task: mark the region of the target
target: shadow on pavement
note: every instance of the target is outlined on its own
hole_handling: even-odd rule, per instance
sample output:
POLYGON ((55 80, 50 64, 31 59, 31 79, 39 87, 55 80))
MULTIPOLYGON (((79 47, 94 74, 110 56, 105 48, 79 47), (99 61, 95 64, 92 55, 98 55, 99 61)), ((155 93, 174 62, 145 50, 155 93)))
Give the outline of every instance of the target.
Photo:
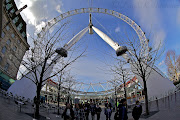
MULTIPOLYGON (((35 120, 47 120, 47 118, 45 116, 39 115, 39 118, 35 120)), ((30 113, 24 113, 32 117, 33 118, 34 118, 34 114, 30 113)))
POLYGON ((142 114, 140 118, 145 118, 146 119, 150 117, 159 112, 160 111, 153 111, 149 112, 149 115, 146 115, 146 113, 142 114))

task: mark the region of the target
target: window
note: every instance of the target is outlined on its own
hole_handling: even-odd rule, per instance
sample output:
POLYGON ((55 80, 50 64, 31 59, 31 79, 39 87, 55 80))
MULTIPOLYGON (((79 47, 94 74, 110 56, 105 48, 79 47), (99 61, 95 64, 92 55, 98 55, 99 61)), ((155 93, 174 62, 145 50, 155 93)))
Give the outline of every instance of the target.
POLYGON ((0 55, 0 63, 2 61, 2 57, 0 55))
POLYGON ((13 14, 15 11, 14 7, 13 9, 9 12, 13 14))
POLYGON ((13 48, 14 53, 17 49, 17 47, 15 45, 13 48))
POLYGON ((15 37, 14 33, 12 33, 11 36, 13 39, 15 37))
POLYGON ((7 4, 6 7, 7 11, 8 10, 14 5, 10 4, 7 4))
POLYGON ((18 30, 20 31, 22 28, 23 24, 21 22, 17 27, 18 30))
POLYGON ((19 19, 18 15, 17 18, 16 16, 13 20, 14 25, 19 19))
POLYGON ((4 70, 7 71, 8 71, 9 65, 7 62, 5 66, 4 65, 4 70))
POLYGON ((6 46, 4 46, 1 51, 4 55, 7 49, 6 46))
POLYGON ((8 32, 10 28, 7 24, 6 29, 8 32))
POLYGON ((13 57, 11 53, 9 56, 10 61, 11 59, 12 61, 12 57, 13 57))
POLYGON ((5 36, 5 34, 2 30, 1 37, 4 38, 5 36))
POLYGON ((11 44, 11 40, 9 38, 6 43, 8 45, 10 45, 11 44))
POLYGON ((6 3, 8 3, 12 0, 6 0, 6 3))
POLYGON ((17 43, 20 44, 22 42, 19 40, 17 40, 17 43))
POLYGON ((26 36, 25 31, 24 33, 23 31, 22 35, 25 39, 26 36))

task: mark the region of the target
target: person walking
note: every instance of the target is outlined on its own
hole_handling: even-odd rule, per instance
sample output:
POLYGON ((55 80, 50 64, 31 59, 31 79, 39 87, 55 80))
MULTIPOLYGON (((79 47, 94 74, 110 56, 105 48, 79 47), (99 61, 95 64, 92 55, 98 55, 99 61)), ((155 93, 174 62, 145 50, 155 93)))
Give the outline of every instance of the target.
POLYGON ((62 118, 64 118, 64 120, 74 120, 74 112, 70 104, 68 103, 67 102, 66 107, 62 115, 62 118))
POLYGON ((132 115, 134 119, 135 120, 139 120, 140 117, 142 113, 142 106, 141 106, 139 101, 136 101, 136 104, 134 108, 133 107, 132 115))
POLYGON ((118 105, 116 111, 114 115, 114 120, 120 120, 119 113, 120 113, 119 110, 118 105))
POLYGON ((80 113, 79 115, 80 117, 80 120, 85 120, 85 116, 84 107, 81 103, 79 106, 80 110, 79 114, 80 113))
POLYGON ((74 109, 74 116, 75 120, 80 120, 80 115, 79 117, 80 112, 80 109, 78 104, 75 104, 74 109))
POLYGON ((89 118, 90 106, 88 102, 87 101, 84 108, 85 116, 86 120, 89 120, 89 118))
POLYGON ((103 110, 101 108, 98 104, 96 108, 97 120, 100 120, 101 111, 103 110))
POLYGON ((119 112, 118 116, 118 120, 127 120, 128 119, 126 106, 127 102, 126 99, 121 99, 120 103, 118 107, 119 112))
POLYGON ((95 104, 91 103, 90 108, 92 120, 95 120, 95 114, 96 110, 95 112, 96 108, 95 104))
POLYGON ((109 104, 105 109, 104 113, 106 116, 106 120, 111 120, 112 109, 111 111, 109 104))
POLYGON ((2 82, 0 80, 0 89, 2 89, 2 82))

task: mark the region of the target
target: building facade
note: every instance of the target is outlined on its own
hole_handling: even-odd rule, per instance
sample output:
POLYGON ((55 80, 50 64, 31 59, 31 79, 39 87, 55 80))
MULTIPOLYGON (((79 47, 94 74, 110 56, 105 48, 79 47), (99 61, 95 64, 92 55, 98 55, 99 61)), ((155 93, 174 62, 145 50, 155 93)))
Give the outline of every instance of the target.
POLYGON ((17 7, 14 1, 15 0, 1 0, 0 5, 1 3, 0 12, 1 17, 0 20, 0 26, 1 30, 0 37, 0 80, 2 83, 2 89, 3 89, 7 90, 14 81, 16 78, 19 68, 21 62, 25 53, 29 48, 30 47, 28 43, 27 42, 26 27, 26 23, 23 19, 21 15, 19 14, 16 15, 16 11, 18 11, 17 7))

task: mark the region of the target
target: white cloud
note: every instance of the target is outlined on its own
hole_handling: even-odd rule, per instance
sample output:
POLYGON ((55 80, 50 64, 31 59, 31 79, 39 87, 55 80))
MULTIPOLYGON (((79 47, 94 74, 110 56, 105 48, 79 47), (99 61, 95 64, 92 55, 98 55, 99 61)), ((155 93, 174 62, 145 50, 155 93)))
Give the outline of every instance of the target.
POLYGON ((118 33, 116 32, 120 32, 120 27, 119 26, 115 28, 115 32, 118 33))
POLYGON ((58 1, 54 0, 49 1, 39 0, 15 0, 16 3, 18 8, 23 7, 21 6, 27 5, 28 7, 21 12, 21 14, 25 20, 28 25, 30 25, 34 26, 35 30, 37 27, 37 31, 39 30, 39 26, 43 25, 42 24, 43 19, 44 20, 48 21, 59 15, 60 14, 57 14, 57 12, 59 13, 62 12, 62 5, 63 5, 61 0, 58 1))
POLYGON ((156 49, 159 43, 163 43, 164 39, 165 41, 166 36, 166 32, 161 23, 162 23, 161 14, 158 7, 157 7, 159 3, 159 0, 134 0, 134 7, 135 5, 134 9, 137 14, 139 18, 139 22, 138 24, 144 28, 144 32, 149 33, 151 33, 153 42, 154 44, 154 46, 156 49))
POLYGON ((153 39, 154 41, 153 40, 154 46, 155 49, 159 47, 162 47, 162 46, 164 43, 165 37, 166 39, 166 34, 162 28, 161 30, 154 35, 153 39), (161 46, 159 46, 159 45, 160 45, 161 46))
POLYGON ((61 6, 62 5, 58 5, 57 4, 56 9, 59 13, 62 13, 61 6))
POLYGON ((29 6, 28 7, 24 9, 21 13, 22 15, 23 13, 23 15, 27 21, 25 21, 29 23, 27 24, 30 24, 35 25, 36 19, 30 8, 32 7, 33 3, 35 0, 25 0, 27 1, 23 0, 19 0, 21 1, 16 0, 15 1, 17 5, 18 9, 23 6, 25 5, 29 6))
POLYGON ((164 65, 165 62, 163 61, 165 60, 161 61, 158 65, 160 66, 164 65))
POLYGON ((41 21, 40 24, 39 24, 35 26, 36 28, 36 32, 34 33, 39 33, 42 29, 42 27, 44 27, 46 23, 43 21, 41 21))

